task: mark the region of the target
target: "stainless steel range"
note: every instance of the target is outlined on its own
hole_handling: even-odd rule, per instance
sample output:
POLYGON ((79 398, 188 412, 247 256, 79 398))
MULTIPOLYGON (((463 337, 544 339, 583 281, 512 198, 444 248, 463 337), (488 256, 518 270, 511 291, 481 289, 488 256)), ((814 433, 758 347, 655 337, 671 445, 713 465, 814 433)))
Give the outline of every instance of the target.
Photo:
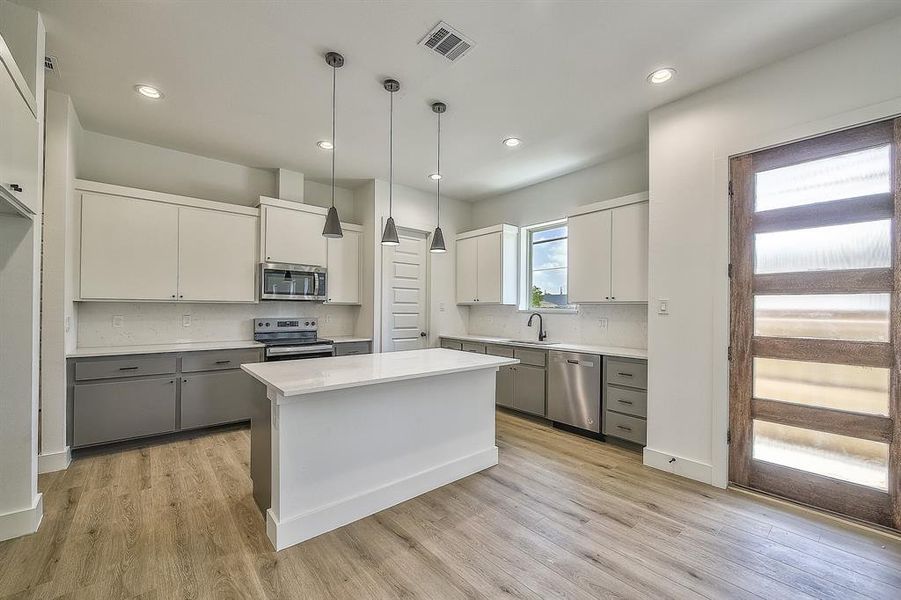
POLYGON ((292 318, 274 317, 254 319, 254 340, 265 344, 265 361, 294 360, 299 359, 334 356, 334 345, 332 340, 318 338, 318 326, 316 318, 304 317, 292 318))

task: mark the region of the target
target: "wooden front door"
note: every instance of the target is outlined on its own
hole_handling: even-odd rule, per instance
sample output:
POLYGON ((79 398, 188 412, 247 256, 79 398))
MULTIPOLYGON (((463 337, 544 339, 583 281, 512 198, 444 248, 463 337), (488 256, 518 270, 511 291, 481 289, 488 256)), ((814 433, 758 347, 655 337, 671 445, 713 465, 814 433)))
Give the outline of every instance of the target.
POLYGON ((901 179, 901 119, 894 119, 733 158, 730 165, 731 227, 730 482, 884 526, 901 529, 901 379, 898 362, 901 339, 901 261, 898 226, 901 179))

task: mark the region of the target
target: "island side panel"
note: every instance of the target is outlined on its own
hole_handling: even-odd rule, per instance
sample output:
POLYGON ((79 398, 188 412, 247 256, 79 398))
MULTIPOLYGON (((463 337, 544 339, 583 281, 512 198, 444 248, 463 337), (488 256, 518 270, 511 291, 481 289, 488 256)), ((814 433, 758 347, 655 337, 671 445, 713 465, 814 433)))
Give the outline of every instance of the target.
POLYGON ((495 442, 495 391, 496 367, 479 370, 312 394, 275 406, 273 421, 273 505, 267 516, 267 531, 274 546, 279 550, 364 517, 497 464, 498 454, 495 442))
POLYGON ((251 425, 251 452, 250 471, 253 488, 253 496, 257 505, 264 515, 271 505, 272 458, 271 429, 271 420, 272 408, 266 387, 259 383, 258 388, 258 396, 254 397, 252 404, 251 425))

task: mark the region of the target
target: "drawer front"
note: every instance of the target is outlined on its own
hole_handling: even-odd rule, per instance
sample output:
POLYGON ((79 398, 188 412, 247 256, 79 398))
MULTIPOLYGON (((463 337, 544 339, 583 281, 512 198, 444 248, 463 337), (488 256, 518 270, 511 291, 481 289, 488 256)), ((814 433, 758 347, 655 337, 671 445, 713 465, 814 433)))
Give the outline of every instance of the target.
POLYGON ((630 389, 608 385, 606 388, 606 409, 630 415, 646 418, 647 414, 647 392, 642 390, 630 389))
POLYGON ((487 348, 487 354, 494 356, 498 356, 502 357, 513 358, 514 356, 514 350, 512 347, 493 344, 488 344, 486 348, 487 348))
POLYGON ((188 429, 238 421, 249 420, 254 411, 253 402, 267 402, 265 386, 241 370, 233 370, 219 373, 205 373, 183 376, 181 382, 181 429, 188 429))
POLYGON ((176 381, 174 377, 164 377, 110 382, 82 384, 74 386, 73 413, 73 446, 78 447, 170 432, 176 430, 176 381))
POLYGON ((369 342, 348 342, 346 343, 339 343, 335 344, 335 356, 357 355, 362 354, 370 354, 370 346, 369 342))
POLYGON ((182 356, 181 372, 191 372, 233 369, 239 369, 241 364, 263 362, 262 349, 238 349, 232 350, 195 352, 187 353, 182 356))
POLYGON ((462 351, 484 354, 486 353, 486 345, 481 343, 467 342, 462 342, 462 351))
POLYGON ((621 385, 643 389, 647 389, 647 364, 644 362, 633 362, 614 359, 607 359, 607 371, 606 382, 612 384, 621 385))
POLYGON ((76 381, 149 375, 172 374, 176 372, 176 357, 173 353, 166 355, 154 355, 144 356, 140 355, 117 357, 113 359, 78 359, 75 365, 75 377, 76 381))
POLYGON ((646 420, 635 417, 621 414, 608 410, 605 414, 604 427, 604 431, 606 435, 623 439, 642 445, 646 445, 646 420))
POLYGON ((518 348, 514 348, 514 357, 520 360, 522 364, 542 367, 546 367, 546 359, 547 355, 545 351, 535 350, 516 347, 518 348))
POLYGON ((462 350, 462 344, 460 341, 447 339, 442 339, 440 343, 440 347, 442 348, 456 350, 462 350))

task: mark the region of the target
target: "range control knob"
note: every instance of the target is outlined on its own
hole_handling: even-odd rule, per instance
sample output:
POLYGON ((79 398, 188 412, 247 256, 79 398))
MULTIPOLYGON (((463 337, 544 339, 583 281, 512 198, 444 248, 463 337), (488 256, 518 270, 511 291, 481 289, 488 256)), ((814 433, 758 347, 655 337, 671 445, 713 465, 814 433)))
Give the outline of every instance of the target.
POLYGON ((315 326, 316 324, 316 322, 314 321, 310 323, 310 325, 315 326))
POLYGON ((264 324, 268 327, 271 325, 269 324, 271 323, 267 322, 264 324))

